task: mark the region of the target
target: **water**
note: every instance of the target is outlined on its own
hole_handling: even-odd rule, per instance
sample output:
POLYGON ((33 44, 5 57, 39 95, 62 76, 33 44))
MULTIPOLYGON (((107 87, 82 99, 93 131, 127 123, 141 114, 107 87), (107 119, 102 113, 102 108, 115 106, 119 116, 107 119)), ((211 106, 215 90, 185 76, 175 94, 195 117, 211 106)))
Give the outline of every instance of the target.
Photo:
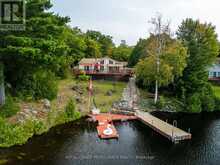
POLYGON ((6 164, 13 165, 86 165, 104 165, 116 164, 123 165, 145 164, 152 165, 207 165, 218 165, 220 161, 220 114, 212 114, 190 115, 180 114, 176 115, 162 114, 154 114, 165 120, 169 118, 169 123, 177 119, 179 127, 187 131, 189 127, 193 136, 193 140, 175 145, 154 132, 148 127, 137 121, 133 122, 115 123, 117 129, 120 135, 119 140, 101 140, 97 138, 95 124, 89 123, 84 119, 67 125, 56 127, 46 134, 33 138, 26 144, 22 146, 5 149, 0 149, 0 160, 9 160, 6 164))

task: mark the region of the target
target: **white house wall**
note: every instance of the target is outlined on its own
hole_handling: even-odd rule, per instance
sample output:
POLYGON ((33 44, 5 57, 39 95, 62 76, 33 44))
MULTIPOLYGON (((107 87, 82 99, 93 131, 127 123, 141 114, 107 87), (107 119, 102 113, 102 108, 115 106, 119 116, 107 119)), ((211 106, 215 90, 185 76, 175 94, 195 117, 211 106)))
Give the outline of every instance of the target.
POLYGON ((218 64, 214 64, 216 65, 212 65, 214 66, 210 68, 209 71, 209 78, 218 77, 220 77, 220 65, 218 64))

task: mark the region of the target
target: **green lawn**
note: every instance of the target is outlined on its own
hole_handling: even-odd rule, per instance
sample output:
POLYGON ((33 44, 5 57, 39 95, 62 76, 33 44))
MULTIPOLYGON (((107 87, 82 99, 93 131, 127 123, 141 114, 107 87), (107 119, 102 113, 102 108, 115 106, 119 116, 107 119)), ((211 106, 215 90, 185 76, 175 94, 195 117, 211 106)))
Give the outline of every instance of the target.
POLYGON ((122 82, 115 82, 115 83, 111 81, 94 81, 93 83, 94 89, 94 93, 95 103, 97 104, 97 108, 99 108, 102 112, 106 112, 110 110, 114 102, 119 101, 122 96, 123 90, 126 86, 126 83, 122 82), (110 97, 109 95, 108 97, 107 92, 111 90, 113 90, 114 91, 110 97))
POLYGON ((220 86, 213 85, 213 87, 212 85, 216 98, 217 96, 220 100, 220 86))

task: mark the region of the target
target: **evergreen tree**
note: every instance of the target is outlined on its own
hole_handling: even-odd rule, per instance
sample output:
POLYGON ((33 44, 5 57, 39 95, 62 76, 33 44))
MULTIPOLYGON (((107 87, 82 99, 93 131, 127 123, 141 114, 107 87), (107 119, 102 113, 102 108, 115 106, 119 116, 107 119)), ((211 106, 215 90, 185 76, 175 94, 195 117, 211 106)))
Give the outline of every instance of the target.
POLYGON ((143 59, 143 57, 146 57, 146 53, 147 53, 146 49, 147 45, 147 40, 145 39, 139 39, 139 40, 137 44, 134 48, 133 51, 132 51, 128 61, 128 65, 131 67, 135 66, 139 61, 141 59, 143 59))
MULTIPOLYGON (((213 100, 214 98, 210 85, 208 82, 208 69, 215 61, 218 54, 219 50, 217 35, 215 31, 215 27, 210 24, 202 23, 198 20, 195 21, 191 19, 185 19, 182 23, 178 30, 177 34, 178 38, 182 41, 183 45, 187 47, 189 56, 187 60, 187 67, 184 69, 183 76, 175 82, 177 85, 176 90, 181 98, 182 98, 186 105, 186 109, 191 112, 199 112, 202 110, 211 111, 214 109, 214 105, 207 104, 207 100, 213 100)), ((208 103, 213 103, 212 101, 208 103)))
POLYGON ((11 85, 15 92, 28 89, 30 90, 33 85, 30 80, 34 79, 33 77, 39 69, 44 69, 46 73, 46 71, 51 71, 62 77, 62 70, 66 67, 67 59, 67 53, 69 48, 63 40, 61 40, 63 32, 66 28, 66 24, 70 19, 67 17, 62 17, 46 11, 52 7, 50 0, 26 0, 26 31, 14 32, 9 31, 5 32, 0 32, 0 60, 4 62, 5 68, 5 78, 7 82, 11 84, 11 85), (26 82, 30 82, 29 84, 26 82))

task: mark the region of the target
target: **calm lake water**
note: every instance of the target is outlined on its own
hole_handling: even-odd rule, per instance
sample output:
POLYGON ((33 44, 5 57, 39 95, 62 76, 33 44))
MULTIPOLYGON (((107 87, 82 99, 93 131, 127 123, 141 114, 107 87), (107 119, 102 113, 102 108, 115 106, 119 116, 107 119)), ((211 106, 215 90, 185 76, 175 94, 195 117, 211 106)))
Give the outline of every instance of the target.
POLYGON ((69 124, 51 129, 51 131, 41 136, 34 137, 25 145, 8 149, 0 149, 0 160, 7 159, 9 165, 88 165, 86 164, 93 165, 132 165, 136 164, 140 165, 144 164, 153 165, 220 165, 220 114, 208 114, 192 115, 180 114, 176 115, 164 114, 154 114, 165 120, 169 118, 169 123, 177 119, 179 127, 187 131, 189 127, 194 138, 190 141, 175 145, 159 135, 155 133, 148 127, 137 121, 131 122, 115 123, 117 129, 120 135, 119 140, 100 140, 97 135, 95 124, 87 122, 85 119, 69 124))

